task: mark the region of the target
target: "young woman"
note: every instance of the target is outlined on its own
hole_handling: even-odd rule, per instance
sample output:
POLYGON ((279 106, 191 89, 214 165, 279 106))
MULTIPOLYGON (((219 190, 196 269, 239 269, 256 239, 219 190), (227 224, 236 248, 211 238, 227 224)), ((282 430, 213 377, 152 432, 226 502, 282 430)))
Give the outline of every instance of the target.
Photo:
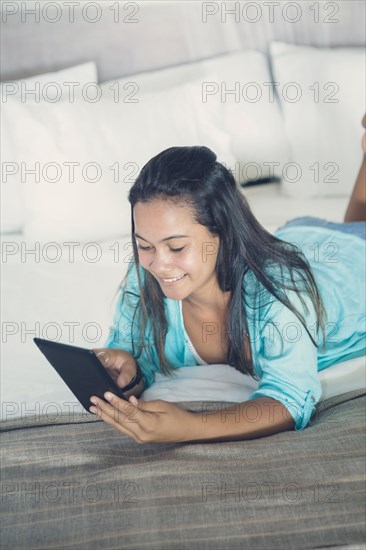
MULTIPOLYGON (((216 155, 206 147, 172 147, 152 158, 142 169, 129 194, 134 257, 122 282, 112 330, 104 348, 95 349, 101 361, 129 398, 129 402, 105 393, 106 402, 92 395, 90 410, 116 429, 140 442, 226 441, 261 437, 287 430, 300 430, 306 427, 321 396, 321 387, 317 371, 344 360, 366 355, 365 342, 366 138, 362 142, 364 159, 342 224, 311 217, 297 218, 288 222, 273 235, 266 231, 255 218, 230 171, 216 161, 216 155), (175 369, 196 364, 227 364, 259 381, 258 389, 244 402, 203 416, 162 400, 144 401, 136 399, 154 383, 154 372, 172 376, 175 369)), ((362 124, 366 128, 366 114, 362 124)))

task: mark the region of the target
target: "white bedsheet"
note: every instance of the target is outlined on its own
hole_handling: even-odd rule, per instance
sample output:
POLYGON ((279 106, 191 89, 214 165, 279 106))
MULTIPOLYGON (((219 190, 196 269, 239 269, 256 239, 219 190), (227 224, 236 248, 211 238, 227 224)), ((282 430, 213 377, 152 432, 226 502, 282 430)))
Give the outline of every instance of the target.
MULTIPOLYGON (((88 348, 101 347, 106 340, 113 316, 115 304, 113 297, 126 271, 132 249, 128 237, 88 245, 75 244, 73 260, 70 246, 39 248, 33 243, 24 243, 22 234, 2 235, 1 298, 2 343, 1 350, 1 419, 16 418, 27 415, 77 411, 83 412, 82 407, 33 342, 34 336, 88 348), (60 253, 58 261, 52 261, 56 252, 60 253), (94 262, 96 251, 100 257, 94 262)), ((170 401, 221 400, 237 402, 245 400, 257 383, 226 365, 211 365, 202 367, 193 366, 178 370, 173 380, 157 374, 155 385, 144 393, 143 399, 161 398, 170 401)), ((292 215, 320 215, 319 209, 329 203, 329 198, 316 201, 316 212, 305 204, 302 210, 289 210, 278 195, 277 186, 251 188, 246 191, 257 216, 268 230, 272 231, 287 219, 286 212, 292 211, 292 215), (278 209, 273 208, 273 200, 276 195, 278 209)), ((359 358, 330 368, 320 374, 324 398, 365 386, 365 358, 359 358)), ((348 199, 333 199, 337 205, 337 215, 325 214, 329 219, 339 220, 348 199)))
MULTIPOLYGON (((218 365, 196 366, 182 368, 176 371, 176 377, 171 379, 158 373, 155 377, 155 384, 145 391, 142 397, 144 401, 156 399, 163 399, 170 402, 187 401, 219 401, 242 402, 246 400, 252 392, 257 389, 259 382, 250 377, 239 372, 228 365, 218 365)), ((366 368, 366 357, 361 357, 334 365, 318 373, 322 388, 321 401, 339 394, 363 388, 366 386, 365 372, 366 368)))

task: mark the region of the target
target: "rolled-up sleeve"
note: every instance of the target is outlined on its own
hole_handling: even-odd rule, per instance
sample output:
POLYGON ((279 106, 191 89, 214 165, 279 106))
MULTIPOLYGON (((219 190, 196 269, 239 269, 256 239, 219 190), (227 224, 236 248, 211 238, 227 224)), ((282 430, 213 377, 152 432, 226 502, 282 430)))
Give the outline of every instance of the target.
MULTIPOLYGON (((260 340, 259 353, 255 360, 255 369, 260 379, 258 389, 250 395, 248 399, 266 396, 281 402, 288 410, 294 420, 296 431, 304 429, 308 424, 321 396, 321 385, 318 374, 317 359, 317 349, 299 318, 288 308, 280 302, 276 300, 267 312, 260 331, 260 340)), ((294 306, 304 316, 309 333, 318 344, 316 317, 315 309, 310 299, 306 296, 302 295, 308 308, 307 313, 296 293, 288 290, 287 295, 294 306)))
POLYGON ((133 267, 129 273, 125 287, 121 287, 119 293, 113 318, 113 324, 109 329, 109 336, 102 347, 116 349, 122 349, 128 352, 136 358, 141 369, 146 389, 154 383, 154 373, 157 369, 151 362, 145 348, 137 359, 135 356, 137 351, 140 336, 138 324, 134 316, 135 310, 139 300, 139 289, 137 279, 136 269, 133 267))

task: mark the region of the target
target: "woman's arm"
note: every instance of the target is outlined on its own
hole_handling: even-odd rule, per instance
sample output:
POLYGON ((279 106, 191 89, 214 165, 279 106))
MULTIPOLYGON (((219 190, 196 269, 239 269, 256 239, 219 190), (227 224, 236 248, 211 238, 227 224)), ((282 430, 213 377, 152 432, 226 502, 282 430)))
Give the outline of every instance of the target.
POLYGON ((344 218, 344 222, 361 221, 366 221, 366 156, 364 156, 350 199, 346 211, 344 218))
POLYGON ((206 442, 242 440, 263 437, 294 428, 294 422, 290 417, 290 413, 281 403, 274 399, 266 397, 260 397, 238 404, 233 407, 223 407, 218 411, 213 412, 208 410, 198 413, 188 411, 172 403, 161 400, 145 401, 138 401, 135 397, 131 397, 128 403, 120 398, 108 392, 104 396, 108 403, 94 395, 90 400, 95 406, 90 406, 90 411, 119 431, 131 437, 139 443, 168 442, 206 442))
POLYGON ((230 441, 260 438, 284 431, 293 430, 295 423, 287 408, 281 403, 274 399, 266 397, 259 397, 230 407, 220 406, 220 410, 212 411, 208 410, 198 413, 194 413, 194 417, 187 433, 187 441, 230 441))

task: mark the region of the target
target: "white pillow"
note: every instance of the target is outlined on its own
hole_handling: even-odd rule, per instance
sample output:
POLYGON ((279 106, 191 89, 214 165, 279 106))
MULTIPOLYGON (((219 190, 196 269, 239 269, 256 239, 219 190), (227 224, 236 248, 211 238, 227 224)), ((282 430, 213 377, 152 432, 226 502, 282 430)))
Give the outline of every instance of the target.
POLYGON ((346 48, 321 48, 291 45, 280 42, 272 42, 270 46, 274 77, 284 113, 287 136, 291 147, 291 161, 297 164, 285 168, 281 188, 284 194, 291 197, 340 196, 349 196, 351 192, 362 161, 361 139, 363 132, 361 123, 365 108, 365 48, 350 47, 346 48))
MULTIPOLYGON (((68 241, 87 242, 130 235, 131 227, 130 205, 127 199, 128 192, 143 165, 153 156, 170 146, 197 145, 207 145, 217 153, 219 162, 230 158, 230 138, 215 126, 214 120, 210 118, 210 106, 201 109, 200 103, 202 80, 157 93, 139 94, 137 103, 115 102, 113 94, 104 89, 100 101, 92 104, 78 97, 74 103, 60 102, 54 104, 9 102, 5 115, 12 123, 8 128, 12 143, 16 144, 16 162, 23 162, 26 167, 39 163, 39 182, 30 174, 23 183, 25 214, 24 232, 26 240, 43 242, 56 241, 68 241), (71 177, 71 163, 78 163, 74 169, 74 182, 71 177), (208 134, 202 137, 202 128, 208 134)), ((125 252, 126 257, 132 253, 130 249, 125 252)))
MULTIPOLYGON (((12 119, 6 116, 7 108, 10 102, 25 102, 56 101, 60 95, 69 98, 73 89, 75 93, 88 83, 97 83, 97 70, 94 62, 89 62, 74 67, 25 79, 0 83, 1 100, 3 116, 1 122, 1 132, 2 136, 1 149, 1 155, 2 161, 14 162, 16 151, 17 143, 10 140, 8 125, 13 123, 12 119), (26 92, 35 89, 35 95, 26 92), (75 82, 75 86, 70 84, 75 82)), ((19 172, 15 176, 7 177, 8 170, 17 171, 17 166, 6 166, 2 163, 1 192, 1 233, 18 232, 22 231, 24 223, 24 215, 19 172)))
POLYGON ((63 97, 72 95, 72 89, 75 93, 82 90, 83 86, 89 83, 97 83, 97 70, 95 62, 90 61, 86 63, 65 69, 18 80, 14 81, 4 81, 0 83, 1 99, 2 104, 7 102, 7 100, 15 98, 23 102, 32 101, 46 101, 55 102, 63 97))
POLYGON ((291 157, 286 137, 283 119, 277 98, 273 96, 271 88, 271 77, 268 66, 268 60, 264 54, 256 51, 245 51, 223 55, 207 60, 151 72, 138 74, 107 82, 101 86, 106 90, 119 89, 122 98, 131 95, 136 89, 143 93, 149 91, 159 91, 201 77, 207 84, 207 101, 221 130, 232 138, 231 147, 235 160, 234 165, 228 160, 223 163, 231 169, 238 183, 274 176, 281 177, 282 167, 291 157), (235 90, 236 94, 230 93, 230 90, 235 90), (212 79, 212 74, 216 74, 216 78, 212 79))

